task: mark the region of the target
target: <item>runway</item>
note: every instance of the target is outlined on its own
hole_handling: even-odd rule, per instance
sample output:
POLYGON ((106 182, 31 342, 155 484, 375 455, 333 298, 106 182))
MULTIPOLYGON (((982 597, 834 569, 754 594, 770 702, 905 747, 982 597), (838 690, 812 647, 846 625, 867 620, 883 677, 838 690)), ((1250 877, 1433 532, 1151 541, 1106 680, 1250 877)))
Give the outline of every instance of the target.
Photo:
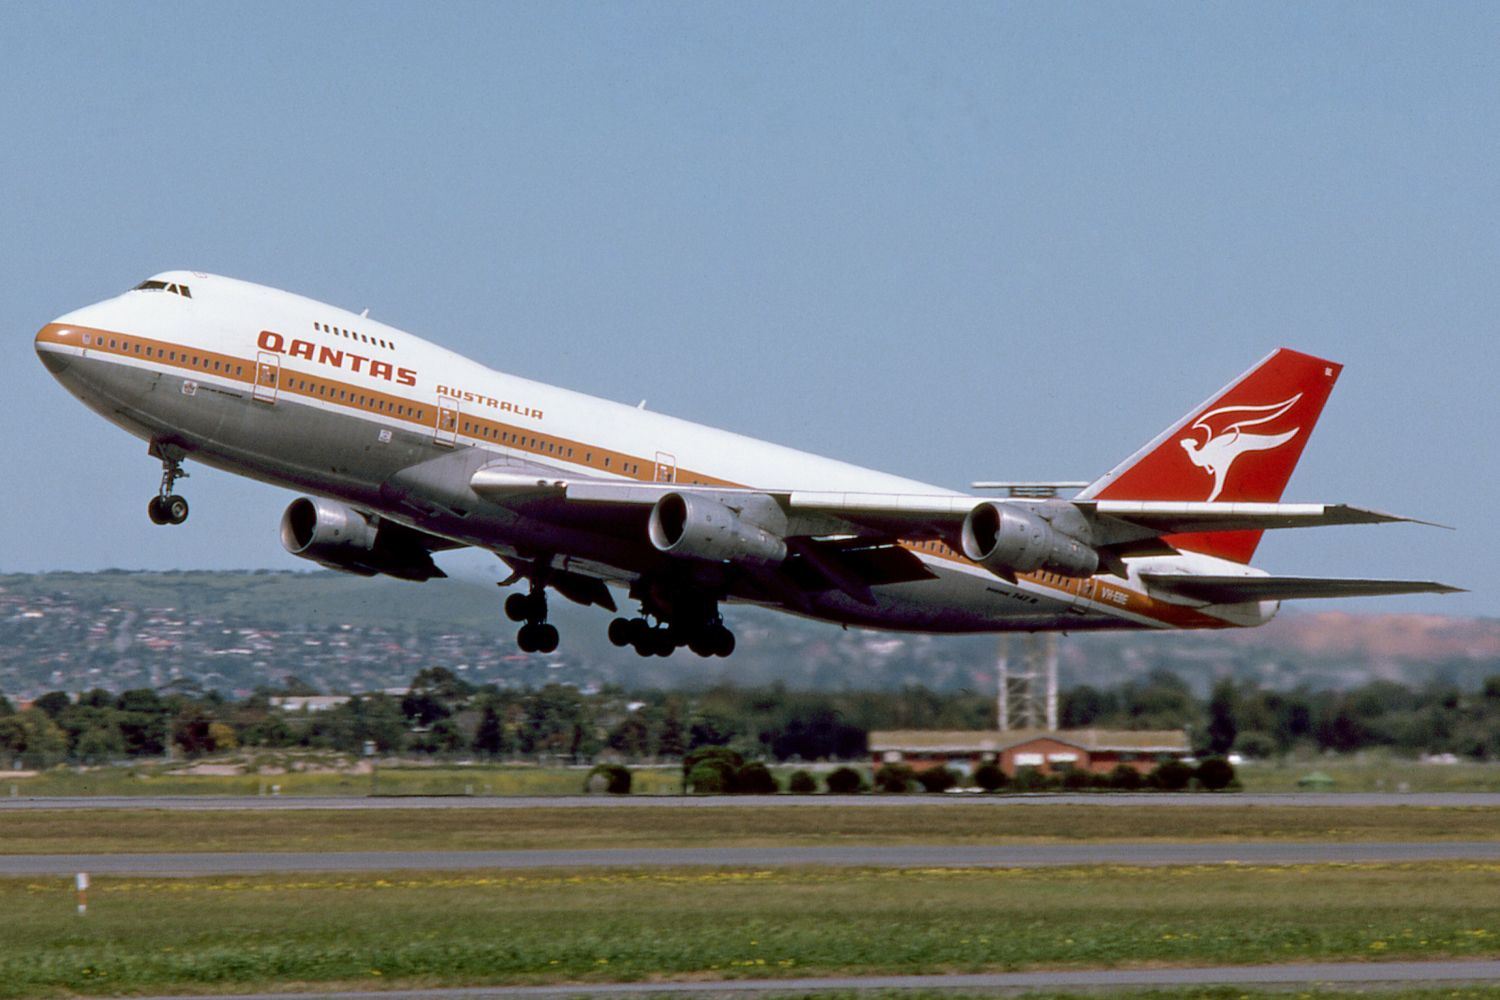
POLYGON ((14 855, 0 856, 0 876, 68 876, 81 871, 97 875, 204 876, 312 872, 516 870, 566 868, 634 868, 670 866, 752 868, 811 866, 899 868, 1024 868, 1093 865, 1149 866, 1242 864, 1265 865, 1446 861, 1457 860, 1500 862, 1500 841, 1416 842, 1284 842, 1178 843, 1169 842, 930 846, 869 846, 591 849, 583 850, 298 852, 267 852, 14 855))
MULTIPOLYGON (((971 974, 724 980, 675 983, 634 983, 401 990, 372 992, 345 991, 235 995, 237 1000, 506 1000, 560 997, 722 996, 764 993, 793 995, 828 992, 915 990, 980 992, 1004 995, 1040 989, 1159 988, 1223 985, 1251 987, 1331 986, 1454 986, 1500 983, 1500 960, 1461 961, 1341 963, 1302 963, 1268 966, 1229 966, 1112 970, 1078 970, 971 974)), ((143 997, 136 1000, 223 1000, 224 994, 208 996, 143 997)))
POLYGON ((676 808, 699 809, 762 807, 865 809, 913 807, 1007 809, 1078 805, 1110 807, 1196 808, 1293 807, 1324 809, 1348 807, 1500 808, 1500 793, 1471 792, 1463 793, 1278 793, 1274 794, 1124 793, 977 795, 973 794, 917 795, 641 796, 290 796, 148 796, 0 797, 0 813, 9 810, 165 810, 169 811, 268 810, 345 810, 603 808, 676 808))

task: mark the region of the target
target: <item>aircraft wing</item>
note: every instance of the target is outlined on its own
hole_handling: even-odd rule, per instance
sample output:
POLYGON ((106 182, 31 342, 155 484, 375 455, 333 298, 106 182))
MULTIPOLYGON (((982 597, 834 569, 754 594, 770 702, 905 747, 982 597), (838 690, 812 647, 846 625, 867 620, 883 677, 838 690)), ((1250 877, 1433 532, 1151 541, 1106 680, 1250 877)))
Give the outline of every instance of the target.
POLYGON ((1229 604, 1257 601, 1276 601, 1296 599, 1399 595, 1413 593, 1461 593, 1464 589, 1429 581, 1270 576, 1223 576, 1153 573, 1142 573, 1141 578, 1153 594, 1176 597, 1205 604, 1229 604))
POLYGON ((1175 534, 1385 523, 1431 523, 1353 505, 1308 503, 1239 503, 1036 499, 1016 498, 999 500, 962 494, 905 494, 833 491, 771 490, 566 477, 520 471, 510 466, 489 466, 474 472, 469 485, 478 495, 498 502, 548 496, 582 504, 650 506, 668 493, 694 493, 732 504, 736 498, 769 497, 788 517, 791 536, 866 535, 912 539, 953 539, 967 514, 979 504, 993 502, 1034 509, 1068 504, 1089 520, 1097 546, 1109 546, 1175 534))

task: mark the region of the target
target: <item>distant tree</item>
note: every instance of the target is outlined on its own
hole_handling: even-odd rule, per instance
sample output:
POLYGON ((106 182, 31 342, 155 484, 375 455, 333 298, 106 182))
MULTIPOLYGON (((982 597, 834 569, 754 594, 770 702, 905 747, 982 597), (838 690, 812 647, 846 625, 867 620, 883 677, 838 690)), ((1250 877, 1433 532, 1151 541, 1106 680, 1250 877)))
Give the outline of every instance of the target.
POLYGON ((1238 697, 1233 679, 1225 678, 1216 683, 1212 690, 1208 706, 1208 720, 1206 730, 1208 751, 1214 754, 1226 754, 1234 745, 1238 730, 1236 716, 1238 697))
POLYGON ((1211 757, 1202 761, 1197 767, 1196 776, 1200 785, 1210 791, 1218 791, 1229 787, 1235 777, 1235 771, 1232 765, 1223 757, 1211 757))
POLYGON ((892 794, 904 793, 910 790, 915 781, 915 772, 910 766, 903 763, 885 763, 874 773, 874 781, 877 791, 892 794))
POLYGON ((1013 789, 1020 792, 1035 792, 1049 790, 1055 786, 1054 780, 1049 776, 1043 773, 1039 767, 1020 767, 1010 784, 1013 789))
POLYGON ((731 776, 727 772, 722 761, 709 761, 698 765, 691 770, 686 779, 686 788, 694 794, 724 794, 732 790, 731 776))
POLYGON ((306 682, 296 675, 289 674, 281 683, 279 688, 275 689, 281 696, 306 697, 316 696, 322 693, 317 687, 306 682))
POLYGON ((507 752, 510 748, 501 717, 493 701, 487 701, 484 706, 472 745, 473 751, 489 758, 495 758, 507 752))
POLYGON ((680 758, 686 749, 682 724, 676 699, 671 699, 667 702, 655 735, 655 755, 664 758, 680 758))
POLYGON ((86 730, 80 734, 74 746, 73 755, 74 759, 83 764, 94 765, 105 764, 124 755, 124 740, 117 726, 96 726, 86 730))
POLYGON ((976 785, 986 792, 995 792, 1006 786, 1010 780, 998 763, 991 761, 986 761, 976 768, 973 776, 976 785))
POLYGON ((863 778, 859 771, 851 767, 841 766, 829 773, 824 780, 829 794, 842 795, 854 794, 864 791, 866 786, 863 778))
POLYGON ((817 783, 814 777, 808 771, 800 769, 792 772, 788 779, 787 791, 794 794, 811 794, 817 792, 817 783))
POLYGON ((590 771, 585 783, 585 791, 590 793, 603 792, 610 794, 623 795, 630 793, 632 782, 631 772, 624 766, 616 764, 598 764, 590 771))
POLYGON ((465 747, 466 743, 462 730, 452 718, 445 717, 434 722, 425 733, 419 734, 412 743, 412 749, 420 752, 445 755, 457 753, 465 747))
POLYGON ((737 771, 734 781, 734 791, 739 794, 768 795, 776 794, 780 790, 777 781, 765 764, 759 761, 754 761, 746 764, 737 771))
POLYGON ((1109 774, 1109 786, 1117 790, 1126 791, 1139 791, 1145 783, 1144 777, 1139 770, 1127 764, 1122 764, 1117 765, 1109 774))
POLYGON ((181 708, 172 723, 172 740, 189 758, 215 751, 215 746, 210 728, 214 720, 202 706, 195 703, 189 703, 181 708))
POLYGON ((926 793, 942 793, 957 786, 959 779, 958 774, 946 767, 933 767, 916 773, 917 780, 926 793))
POLYGON ((1059 710, 1061 728, 1080 728, 1090 726, 1105 718, 1117 708, 1116 698, 1087 684, 1066 690, 1061 693, 1059 710))
POLYGON ((1149 783, 1158 788, 1168 791, 1180 791, 1186 789, 1195 774, 1193 766, 1178 760, 1167 760, 1159 764, 1148 776, 1149 783))
POLYGON ((650 730, 645 720, 640 717, 639 713, 629 713, 610 732, 607 738, 608 746, 628 758, 637 760, 648 756, 650 752, 650 730))
POLYGON ((66 709, 72 705, 72 701, 67 693, 60 691, 50 691, 36 698, 31 707, 42 712, 55 721, 66 709))
POLYGON ((61 762, 66 756, 68 747, 66 733, 43 711, 32 708, 0 719, 0 747, 8 757, 19 758, 24 768, 43 768, 61 762))
POLYGON ((1077 791, 1094 787, 1099 783, 1095 780, 1097 776, 1086 770, 1074 768, 1066 771, 1062 776, 1062 784, 1064 789, 1071 791, 1077 791))
POLYGON ((704 746, 691 751, 682 758, 682 768, 684 777, 701 764, 719 762, 727 765, 729 775, 737 772, 745 763, 743 756, 738 752, 723 746, 704 746))
POLYGON ((238 748, 238 738, 233 728, 224 722, 215 720, 209 724, 209 737, 215 752, 222 752, 238 748))
POLYGON ((1253 731, 1239 733, 1233 747, 1248 758, 1265 760, 1276 756, 1279 748, 1274 737, 1267 733, 1253 731))
POLYGON ((111 709, 115 708, 115 695, 103 688, 94 688, 81 695, 78 702, 79 706, 89 708, 104 708, 111 709))
POLYGON ((0 717, 10 716, 15 713, 15 709, 12 703, 2 694, 0 694, 0 717))

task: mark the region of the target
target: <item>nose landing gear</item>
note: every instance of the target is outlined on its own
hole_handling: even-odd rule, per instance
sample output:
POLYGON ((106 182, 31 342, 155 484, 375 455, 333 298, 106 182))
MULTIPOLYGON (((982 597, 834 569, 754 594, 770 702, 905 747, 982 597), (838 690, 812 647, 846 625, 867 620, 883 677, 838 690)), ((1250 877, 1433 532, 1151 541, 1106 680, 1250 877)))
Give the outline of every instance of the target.
POLYGON ((517 634, 517 645, 524 652, 552 653, 558 648, 560 637, 557 628, 547 622, 547 604, 544 585, 533 581, 528 594, 515 593, 508 596, 504 605, 505 613, 511 620, 523 623, 517 634))
POLYGON ((189 477, 188 473, 181 468, 181 460, 163 455, 161 459, 162 463, 162 476, 157 497, 153 497, 148 504, 148 515, 153 524, 181 524, 187 520, 189 513, 189 506, 186 498, 172 493, 176 480, 189 477))

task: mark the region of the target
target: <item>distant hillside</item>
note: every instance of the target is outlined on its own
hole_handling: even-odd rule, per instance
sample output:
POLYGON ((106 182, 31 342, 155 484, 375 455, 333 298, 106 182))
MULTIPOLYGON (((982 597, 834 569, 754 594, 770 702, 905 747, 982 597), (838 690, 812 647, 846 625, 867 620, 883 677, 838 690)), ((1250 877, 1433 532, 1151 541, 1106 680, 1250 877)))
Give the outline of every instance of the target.
MULTIPOLYGON (((730 682, 744 686, 776 682, 816 689, 927 687, 993 690, 996 637, 936 637, 849 630, 755 609, 731 608, 727 614, 741 642, 730 660, 702 660, 683 651, 668 659, 644 659, 610 645, 603 635, 609 615, 554 599, 554 619, 563 631, 563 649, 553 657, 527 656, 514 647, 514 626, 500 614, 502 592, 489 583, 442 579, 421 585, 325 572, 205 572, 159 573, 109 571, 0 576, 0 691, 12 694, 101 686, 117 689, 182 681, 239 693, 293 674, 324 690, 364 690, 401 685, 422 666, 447 665, 480 684, 535 685, 555 680, 578 684, 674 687, 730 682)), ((1500 620, 1286 611, 1263 629, 1205 633, 1118 633, 1064 637, 1061 643, 1062 684, 1112 686, 1163 668, 1178 673, 1201 693, 1221 676, 1233 676, 1269 687, 1351 687, 1380 677, 1418 686, 1437 681, 1473 688, 1500 669, 1500 620)))

